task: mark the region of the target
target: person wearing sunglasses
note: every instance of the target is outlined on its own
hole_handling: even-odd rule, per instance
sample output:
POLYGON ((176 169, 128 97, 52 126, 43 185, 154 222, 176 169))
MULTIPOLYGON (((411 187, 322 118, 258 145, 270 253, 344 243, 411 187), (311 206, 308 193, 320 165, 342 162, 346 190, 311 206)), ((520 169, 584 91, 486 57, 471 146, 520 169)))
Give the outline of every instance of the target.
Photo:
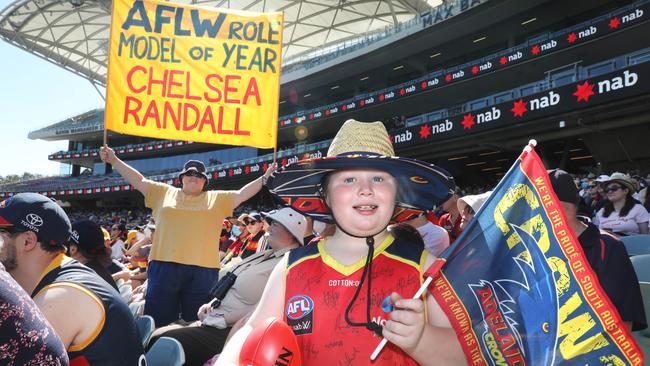
POLYGON ((157 230, 149 256, 148 283, 144 313, 153 317, 157 326, 167 325, 181 318, 186 321, 196 320, 199 307, 208 300, 210 286, 217 278, 220 266, 219 245, 219 236, 224 218, 232 214, 233 209, 259 192, 264 182, 275 170, 275 164, 271 165, 263 175, 238 190, 207 190, 209 179, 205 166, 202 161, 192 160, 187 161, 178 176, 181 188, 147 179, 138 171, 116 157, 114 150, 105 145, 99 150, 102 161, 111 165, 127 182, 144 195, 146 207, 151 208, 157 230))
POLYGON ((265 232, 263 229, 263 223, 262 218, 259 213, 254 212, 249 214, 244 217, 243 222, 246 226, 249 235, 242 246, 243 249, 240 256, 242 260, 258 252, 258 248, 265 247, 265 232))
POLYGON ((632 196, 636 190, 635 184, 627 174, 617 172, 611 175, 610 180, 606 182, 604 191, 608 200, 604 207, 597 212, 593 222, 601 229, 623 236, 641 234, 648 234, 648 227, 649 215, 647 210, 637 201, 632 196))

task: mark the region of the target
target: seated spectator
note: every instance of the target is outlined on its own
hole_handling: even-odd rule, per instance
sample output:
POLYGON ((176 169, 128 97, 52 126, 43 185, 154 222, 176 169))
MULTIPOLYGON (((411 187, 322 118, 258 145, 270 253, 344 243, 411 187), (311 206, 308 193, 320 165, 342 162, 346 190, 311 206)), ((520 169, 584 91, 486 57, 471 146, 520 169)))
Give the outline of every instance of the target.
MULTIPOLYGON (((202 365, 214 355, 220 353, 232 326, 243 317, 252 311, 260 299, 267 280, 272 270, 287 251, 302 245, 305 234, 306 222, 303 216, 289 208, 283 208, 265 215, 271 222, 269 240, 270 249, 264 252, 253 255, 245 259, 237 266, 228 273, 236 275, 233 285, 226 292, 222 300, 214 300, 200 308, 198 316, 200 320, 188 325, 172 325, 160 328, 155 331, 151 344, 160 336, 176 338, 183 346, 186 358, 186 365, 202 365)), ((223 280, 226 276, 222 269, 219 277, 223 280)))
POLYGON ((490 196, 493 191, 489 191, 481 194, 475 195, 468 195, 461 198, 457 201, 458 209, 461 215, 460 229, 463 230, 469 223, 474 217, 474 216, 490 196))
POLYGON ((125 232, 125 228, 123 224, 113 224, 110 229, 111 239, 110 247, 111 249, 111 257, 115 259, 120 259, 124 257, 123 251, 125 247, 125 244, 123 240, 126 237, 125 232))
POLYGON ((552 186, 565 211, 568 225, 574 231, 583 250, 586 258, 593 269, 603 289, 618 311, 626 327, 633 331, 645 329, 647 324, 643 301, 637 277, 624 245, 618 238, 597 228, 594 224, 586 224, 577 219, 577 203, 579 198, 577 189, 570 177, 567 173, 561 170, 550 170, 549 175, 552 186))
POLYGON ((248 214, 244 217, 243 221, 246 226, 249 233, 248 237, 243 244, 243 249, 240 255, 241 259, 244 259, 256 253, 259 246, 263 246, 264 242, 263 238, 265 234, 263 227, 264 224, 262 218, 259 213, 255 212, 248 214))
MULTIPOLYGON (((29 296, 6 271, 4 266, 0 263, 0 303, 2 311, 0 318, 0 364, 7 365, 52 365, 63 366, 69 363, 68 356, 64 346, 55 331, 29 296)), ((3 264, 8 259, 5 255, 3 250, 0 260, 3 264)), ((6 265, 12 266, 13 262, 6 265)))
POLYGON ((11 264, 9 272, 16 281, 33 299, 55 330, 67 350, 71 364, 103 365, 139 365, 144 358, 142 345, 131 312, 118 293, 91 269, 64 255, 64 244, 69 238, 71 227, 69 220, 64 211, 49 198, 36 193, 20 193, 4 201, 0 206, 0 222, 4 228, 0 236, 3 241, 2 256, 4 265, 11 264))
POLYGON ((232 258, 239 257, 243 248, 244 241, 245 241, 249 234, 246 225, 243 221, 247 214, 242 214, 233 224, 231 231, 232 235, 231 238, 233 241, 227 250, 225 255, 221 262, 222 266, 226 265, 232 258))
POLYGON ((231 237, 231 233, 233 225, 231 219, 227 218, 223 220, 222 227, 220 235, 219 243, 219 247, 220 259, 224 258, 228 249, 233 242, 233 240, 231 237))
POLYGON ((95 271, 98 275, 119 292, 118 288, 107 268, 112 264, 109 249, 105 247, 102 234, 101 229, 96 223, 88 220, 81 220, 72 223, 72 232, 68 246, 69 255, 74 259, 95 271))
POLYGON ((618 235, 648 234, 648 227, 649 215, 647 210, 637 201, 632 196, 636 188, 631 178, 626 174, 616 172, 612 175, 606 185, 605 191, 607 195, 608 202, 602 209, 598 211, 594 219, 594 224, 601 229, 609 231, 618 235))

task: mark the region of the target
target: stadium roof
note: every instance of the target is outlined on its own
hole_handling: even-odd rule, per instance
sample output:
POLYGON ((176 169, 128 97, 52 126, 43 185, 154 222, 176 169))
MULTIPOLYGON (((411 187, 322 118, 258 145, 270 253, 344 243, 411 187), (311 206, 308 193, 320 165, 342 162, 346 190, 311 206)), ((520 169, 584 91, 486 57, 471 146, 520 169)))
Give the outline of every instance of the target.
MULTIPOLYGON (((105 85, 107 67, 109 30, 111 17, 111 0, 16 0, 0 12, 0 37, 13 44, 101 85, 105 85)), ((283 37, 283 60, 288 61, 293 57, 379 29, 407 21, 440 4, 441 0, 213 0, 180 0, 176 2, 197 4, 204 6, 261 12, 270 11, 284 11, 285 27, 283 37)))

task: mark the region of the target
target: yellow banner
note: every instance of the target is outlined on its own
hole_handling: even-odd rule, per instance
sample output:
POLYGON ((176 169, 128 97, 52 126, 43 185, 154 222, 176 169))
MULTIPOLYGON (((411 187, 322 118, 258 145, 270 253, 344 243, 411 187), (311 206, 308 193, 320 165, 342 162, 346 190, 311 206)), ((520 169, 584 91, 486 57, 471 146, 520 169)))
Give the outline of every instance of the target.
POLYGON ((209 8, 158 1, 113 0, 105 117, 105 125, 107 129, 124 134, 220 144, 253 146, 263 148, 270 148, 276 145, 282 38, 282 13, 252 13, 209 8))

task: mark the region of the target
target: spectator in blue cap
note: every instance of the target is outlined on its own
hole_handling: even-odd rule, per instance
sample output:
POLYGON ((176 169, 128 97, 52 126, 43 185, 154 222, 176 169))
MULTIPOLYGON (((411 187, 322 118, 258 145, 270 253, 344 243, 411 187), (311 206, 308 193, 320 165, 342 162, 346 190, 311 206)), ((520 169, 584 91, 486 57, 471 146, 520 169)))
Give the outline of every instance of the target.
POLYGON ((71 226, 67 215, 56 203, 44 196, 34 193, 20 193, 0 203, 0 260, 17 283, 29 294, 51 324, 66 348, 71 364, 103 365, 139 365, 144 358, 142 345, 131 312, 118 293, 91 269, 64 255, 64 245, 70 236, 71 226))
POLYGON ((139 172, 115 156, 115 152, 107 146, 103 146, 100 152, 101 161, 111 164, 127 182, 144 195, 146 206, 152 209, 152 215, 155 219, 157 228, 149 256, 148 283, 144 313, 153 317, 158 326, 165 326, 181 318, 186 321, 196 320, 199 307, 208 300, 211 284, 216 281, 220 267, 219 238, 224 218, 232 215, 233 209, 259 192, 266 177, 274 171, 274 167, 266 171, 263 176, 249 183, 237 191, 213 190, 206 190, 209 180, 205 166, 201 161, 193 160, 187 161, 179 174, 180 188, 147 179, 139 172))
POLYGON ((105 246, 103 234, 99 225, 89 220, 80 220, 72 223, 72 231, 69 243, 69 255, 74 259, 92 269, 103 279, 117 291, 120 291, 107 268, 112 264, 111 257, 111 251, 105 246))

